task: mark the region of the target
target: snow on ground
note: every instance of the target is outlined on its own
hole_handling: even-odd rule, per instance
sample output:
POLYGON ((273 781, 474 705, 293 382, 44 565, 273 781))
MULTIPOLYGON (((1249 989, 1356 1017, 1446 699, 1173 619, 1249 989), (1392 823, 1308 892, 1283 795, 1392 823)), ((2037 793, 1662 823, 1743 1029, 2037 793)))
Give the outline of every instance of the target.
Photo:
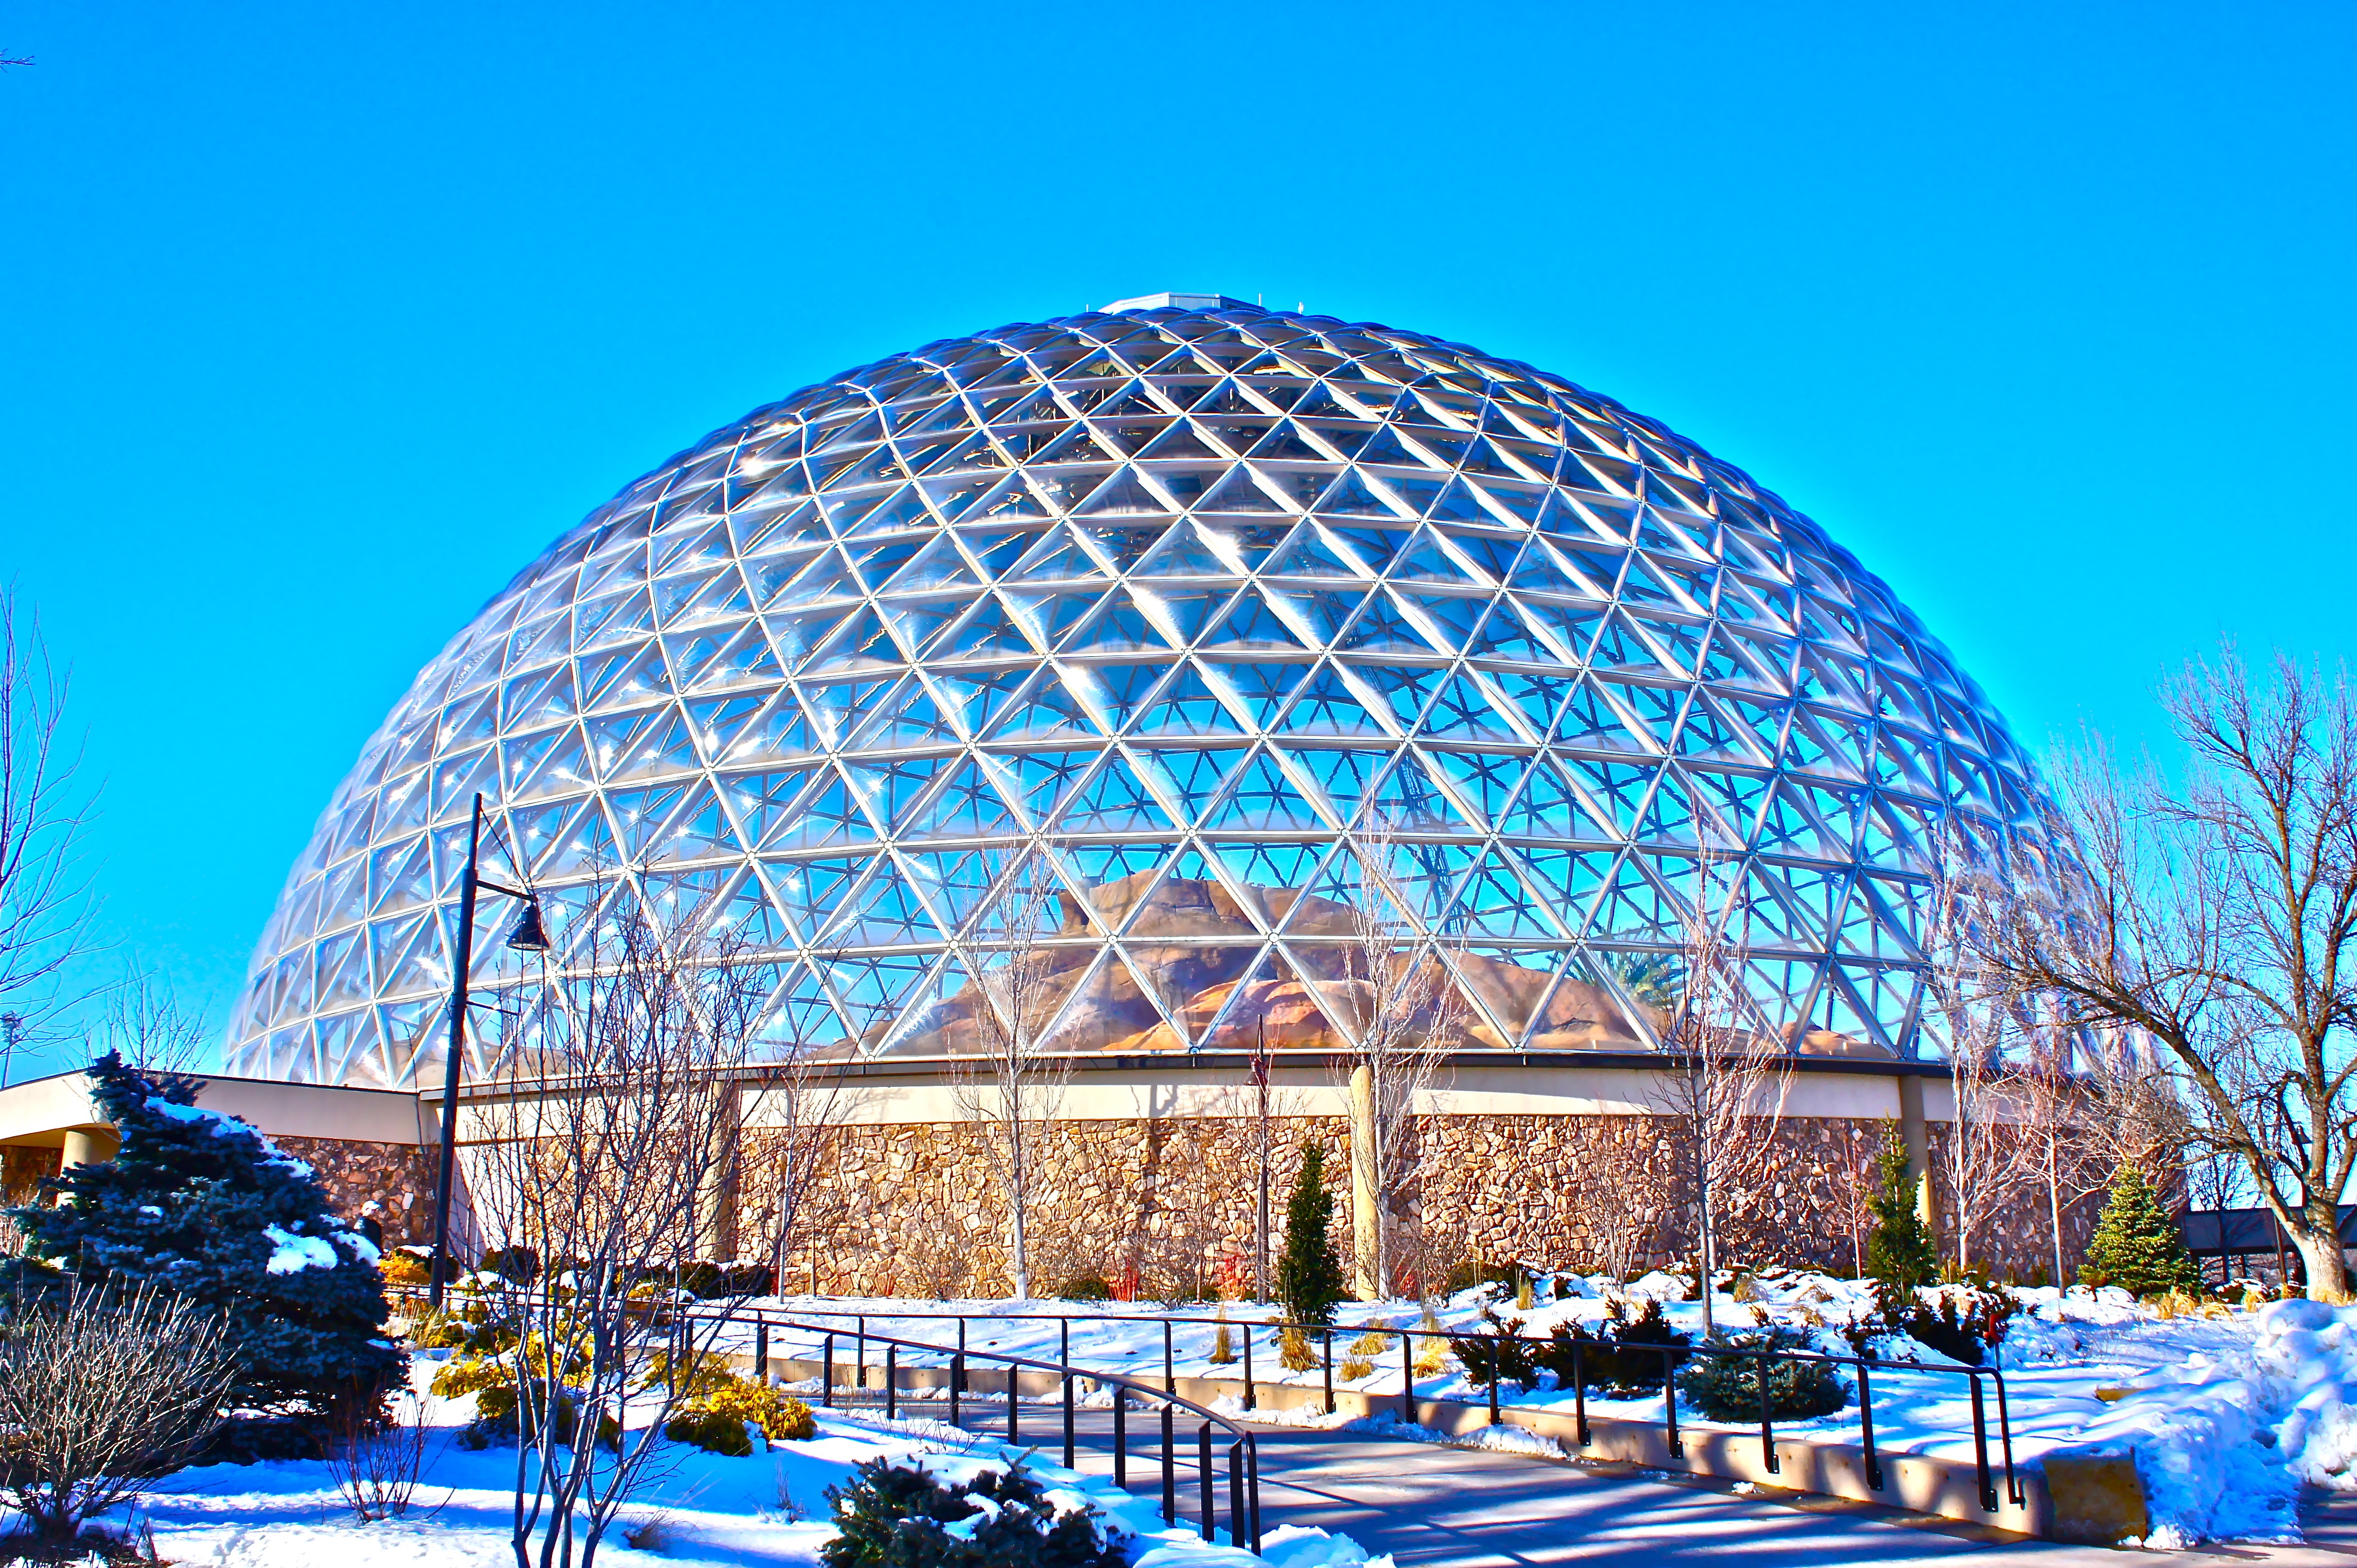
MULTIPOLYGON (((700 1563, 808 1568, 833 1533, 824 1490, 847 1481, 857 1465, 879 1455, 920 1465, 953 1481, 1019 1458, 1062 1508, 1092 1507, 1114 1527, 1137 1538, 1131 1549, 1135 1568, 1391 1568, 1388 1557, 1372 1560, 1349 1537, 1292 1527, 1268 1531, 1261 1558, 1225 1543, 1204 1543, 1191 1525, 1164 1525, 1156 1502, 929 1419, 888 1423, 863 1414, 823 1412, 818 1436, 738 1459, 665 1443, 654 1459, 648 1484, 599 1550, 599 1560, 624 1568, 700 1563)), ((425 1391, 439 1357, 420 1354, 413 1376, 430 1435, 425 1475, 405 1518, 362 1524, 345 1508, 325 1464, 287 1462, 189 1468, 160 1479, 139 1504, 164 1560, 225 1568, 500 1568, 513 1563, 510 1534, 517 1452, 511 1447, 467 1452, 452 1441, 472 1414, 473 1397, 447 1401, 425 1391)))

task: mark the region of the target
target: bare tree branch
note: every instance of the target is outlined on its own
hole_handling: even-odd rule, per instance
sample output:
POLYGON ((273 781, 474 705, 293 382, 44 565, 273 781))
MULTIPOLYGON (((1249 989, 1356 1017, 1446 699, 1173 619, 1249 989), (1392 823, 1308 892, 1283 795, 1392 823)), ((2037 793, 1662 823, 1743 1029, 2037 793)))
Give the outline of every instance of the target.
POLYGON ((13 587, 0 587, 0 1004, 19 1019, 15 1032, 29 1040, 59 1003, 55 985, 65 968, 89 947, 95 904, 78 864, 80 842, 91 816, 93 799, 77 786, 80 756, 64 729, 70 674, 56 666, 48 654, 37 613, 20 603, 13 587))

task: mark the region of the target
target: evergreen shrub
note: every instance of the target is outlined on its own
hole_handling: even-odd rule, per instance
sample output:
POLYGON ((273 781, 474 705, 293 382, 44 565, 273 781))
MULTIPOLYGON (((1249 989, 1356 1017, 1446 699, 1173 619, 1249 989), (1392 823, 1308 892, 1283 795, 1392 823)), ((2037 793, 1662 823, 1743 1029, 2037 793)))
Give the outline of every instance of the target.
POLYGON ((2081 1282, 2094 1287, 2115 1283, 2141 1298, 2176 1290, 2198 1294, 2203 1286, 2200 1270, 2188 1249, 2182 1232, 2141 1169, 2131 1164, 2123 1165, 2114 1181, 2081 1273, 2081 1282))
POLYGON ((1073 1276, 1062 1285, 1060 1294, 1065 1300, 1105 1302, 1114 1298, 1112 1285, 1101 1271, 1091 1270, 1073 1276))
MULTIPOLYGON (((1847 1391, 1832 1362, 1778 1360, 1749 1357, 1698 1354, 1678 1373, 1679 1394, 1704 1416, 1723 1422, 1756 1422, 1760 1416, 1760 1378, 1765 1368, 1770 1414, 1777 1419, 1800 1420, 1836 1412, 1847 1403, 1847 1391)), ((1725 1348, 1815 1351, 1815 1341, 1805 1330, 1776 1326, 1763 1330, 1737 1331, 1715 1336, 1706 1343, 1725 1348)))
POLYGON ((19 1290, 64 1275, 118 1283, 150 1282, 221 1315, 237 1366, 227 1399, 238 1406, 312 1415, 381 1410, 386 1391, 405 1378, 406 1357, 382 1339, 388 1311, 377 1248, 335 1216, 310 1166, 284 1154, 250 1125, 196 1106, 194 1080, 140 1072, 111 1051, 90 1069, 98 1108, 119 1130, 122 1144, 113 1160, 77 1167, 42 1184, 59 1201, 7 1209, 25 1240, 26 1257, 11 1265, 19 1290))
POLYGON ((1345 1294, 1342 1269, 1329 1235, 1335 1198, 1325 1185, 1324 1148, 1313 1141, 1304 1141, 1299 1176, 1287 1203, 1283 1244, 1275 1273, 1275 1292, 1290 1320, 1318 1325, 1329 1324, 1345 1294))
POLYGON ((877 1458, 861 1464, 849 1485, 826 1488, 838 1533, 819 1550, 825 1568, 1126 1568, 1128 1537, 1108 1527, 1100 1533, 1095 1509, 1058 1512, 1039 1484, 1017 1465, 1002 1471, 985 1471, 967 1483, 948 1483, 920 1468, 877 1458), (986 1515, 964 1533, 952 1534, 947 1527, 975 1519, 986 1515))

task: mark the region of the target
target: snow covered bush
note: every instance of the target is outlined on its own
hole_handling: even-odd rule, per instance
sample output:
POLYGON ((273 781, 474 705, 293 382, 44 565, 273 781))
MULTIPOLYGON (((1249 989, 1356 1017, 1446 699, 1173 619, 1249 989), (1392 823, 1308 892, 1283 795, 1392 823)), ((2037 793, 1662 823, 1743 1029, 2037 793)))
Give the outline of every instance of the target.
POLYGON ((25 1236, 27 1262, 16 1263, 21 1289, 68 1275, 86 1283, 149 1281, 221 1315, 236 1367, 230 1399, 240 1405, 323 1413, 349 1403, 372 1409, 404 1374, 404 1357, 381 1337, 388 1312, 375 1247, 336 1218, 309 1166, 285 1155, 248 1124, 194 1106, 185 1080, 152 1080, 111 1051, 91 1069, 96 1101, 123 1139, 113 1160, 78 1167, 47 1184, 59 1195, 56 1206, 30 1205, 7 1211, 25 1236))
MULTIPOLYGON (((1681 1397, 1709 1419, 1732 1422, 1759 1420, 1761 1411, 1761 1377, 1765 1371, 1770 1413, 1780 1419, 1801 1420, 1835 1412, 1846 1406, 1849 1396, 1834 1363, 1818 1360, 1782 1360, 1762 1357, 1695 1355, 1677 1376, 1681 1397)), ((1818 1348, 1813 1336, 1803 1330, 1781 1326, 1717 1335, 1705 1343, 1723 1348, 1814 1352, 1818 1348)))
POLYGON ((212 1432, 236 1366, 220 1317, 185 1297, 144 1282, 130 1285, 77 1283, 51 1295, 12 1303, 0 1343, 0 1431, 5 1434, 0 1487, 42 1548, 71 1547, 86 1520, 136 1496, 143 1479, 176 1468, 212 1432))
POLYGON ((1112 1530, 1099 1530, 1094 1510, 1084 1506, 1062 1509, 1018 1464, 1003 1471, 983 1470, 971 1482, 948 1482, 921 1468, 875 1459, 861 1465, 850 1485, 826 1489, 839 1533, 820 1549, 827 1568, 1126 1568, 1125 1537, 1112 1530))
POLYGON ((1660 1301, 1649 1299, 1633 1318, 1623 1300, 1609 1301, 1600 1333, 1592 1333, 1581 1323, 1557 1323, 1545 1341, 1521 1338, 1522 1319, 1500 1319, 1493 1311, 1484 1311, 1490 1330, 1448 1339, 1472 1387, 1486 1388, 1494 1377, 1527 1389, 1539 1388, 1541 1371, 1551 1372, 1557 1387, 1570 1388, 1576 1380, 1620 1394, 1631 1395, 1661 1391, 1666 1374, 1685 1360, 1690 1336, 1671 1326, 1660 1301))

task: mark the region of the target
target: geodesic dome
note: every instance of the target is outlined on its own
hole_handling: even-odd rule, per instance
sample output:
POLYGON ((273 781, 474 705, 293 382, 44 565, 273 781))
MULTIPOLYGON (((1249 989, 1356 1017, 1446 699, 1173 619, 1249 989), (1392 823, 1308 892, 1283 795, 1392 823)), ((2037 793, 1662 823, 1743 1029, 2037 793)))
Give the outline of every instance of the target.
MULTIPOLYGON (((1374 843, 1409 927, 1435 938, 1465 1002, 1458 1046, 1528 1051, 1649 1048, 1700 887, 1723 886, 1759 1015, 1798 1050, 1902 1058, 1935 1048, 1922 1016, 1927 832, 1945 820, 1996 854, 2035 856, 2034 783, 1997 716, 1890 591, 1803 516, 1664 428, 1556 377, 1411 332, 1169 295, 933 344, 811 387, 711 435, 622 491, 522 571, 418 677, 329 803, 264 935, 231 1030, 231 1069, 307 1080, 412 1086, 439 1077, 458 871, 477 791, 502 841, 487 871, 544 890, 560 964, 597 921, 626 910, 726 929, 778 1045, 926 1057, 971 1034, 974 970, 1003 960, 1008 867, 1042 865, 1054 895, 1041 932, 1058 1038, 1076 1050, 1183 1051, 1334 1043, 1352 1028, 1335 996, 1374 843)), ((541 981, 495 940, 508 908, 484 901, 473 982, 495 1004, 541 981)), ((475 1019, 471 1073, 495 1073, 527 1008, 492 1005, 475 1019)))

